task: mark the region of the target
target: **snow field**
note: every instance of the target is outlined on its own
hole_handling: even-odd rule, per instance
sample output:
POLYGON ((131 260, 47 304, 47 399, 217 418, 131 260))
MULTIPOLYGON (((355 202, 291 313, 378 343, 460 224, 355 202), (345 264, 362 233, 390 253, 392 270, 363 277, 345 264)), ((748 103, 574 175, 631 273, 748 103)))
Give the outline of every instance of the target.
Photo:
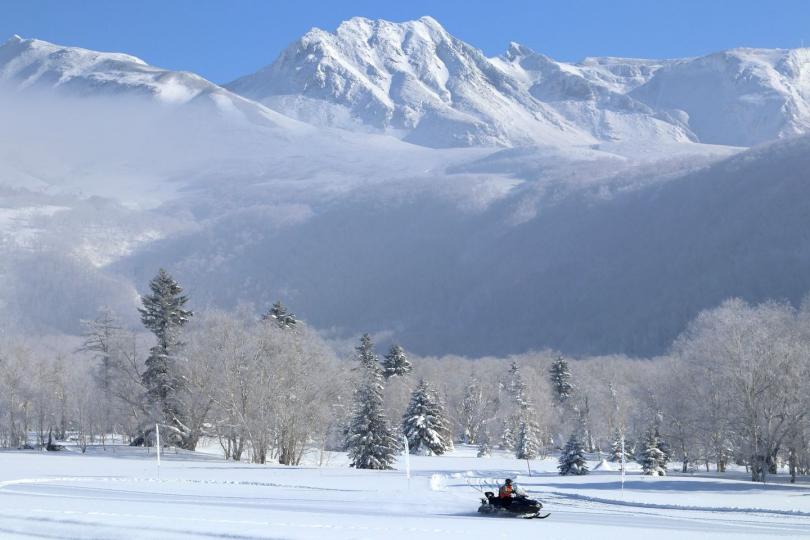
POLYGON ((395 539, 438 534, 444 538, 609 538, 656 538, 733 537, 737 538, 810 537, 810 486, 779 483, 755 484, 744 481, 742 473, 729 472, 726 477, 693 475, 648 478, 630 470, 622 493, 617 471, 596 472, 582 477, 559 477, 554 458, 532 461, 533 476, 527 476, 526 463, 499 454, 491 458, 476 458, 473 448, 462 447, 448 457, 411 456, 412 479, 408 480, 402 471, 368 471, 349 469, 342 454, 331 455, 328 467, 278 467, 226 462, 215 456, 202 453, 164 453, 159 481, 153 451, 111 446, 106 451, 92 447, 85 456, 70 449, 62 453, 10 452, 0 453, 0 538, 196 538, 395 539), (477 515, 480 490, 492 489, 507 476, 515 478, 521 487, 541 500, 552 516, 544 522, 477 515))

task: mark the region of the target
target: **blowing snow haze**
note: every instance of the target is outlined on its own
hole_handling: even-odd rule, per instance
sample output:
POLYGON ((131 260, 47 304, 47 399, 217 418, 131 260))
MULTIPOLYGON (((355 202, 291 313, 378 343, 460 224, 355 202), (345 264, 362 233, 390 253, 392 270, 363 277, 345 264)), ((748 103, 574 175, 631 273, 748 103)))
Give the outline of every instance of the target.
POLYGON ((810 50, 733 49, 698 58, 672 59, 587 58, 578 63, 559 62, 514 42, 495 59, 449 34, 436 20, 428 17, 402 23, 352 18, 331 32, 313 28, 264 68, 221 87, 192 73, 163 70, 127 54, 103 53, 13 36, 0 47, 0 317, 28 330, 74 333, 105 304, 134 317, 139 292, 162 265, 181 280, 196 304, 228 307, 251 301, 259 311, 280 298, 311 324, 341 338, 367 331, 393 337, 418 354, 508 354, 549 347, 572 353, 660 354, 698 312, 734 295, 752 301, 783 297, 797 304, 810 288, 810 249, 806 234, 810 194, 810 50))

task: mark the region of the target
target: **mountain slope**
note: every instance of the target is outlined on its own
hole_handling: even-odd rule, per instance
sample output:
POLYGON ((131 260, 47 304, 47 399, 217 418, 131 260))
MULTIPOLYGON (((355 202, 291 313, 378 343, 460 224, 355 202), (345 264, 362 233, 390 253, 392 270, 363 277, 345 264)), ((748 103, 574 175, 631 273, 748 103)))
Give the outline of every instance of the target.
POLYGON ((280 297, 314 325, 342 338, 366 331, 394 337, 417 353, 503 354, 550 346, 570 352, 660 353, 696 312, 734 294, 756 301, 771 296, 798 300, 810 286, 810 257, 806 252, 809 138, 786 140, 715 162, 735 150, 704 147, 694 143, 691 117, 656 109, 644 95, 659 75, 680 63, 601 58, 574 65, 556 62, 515 44, 503 58, 490 59, 445 34, 432 20, 393 26, 355 19, 335 37, 313 37, 311 73, 294 70, 307 56, 292 48, 287 93, 322 73, 325 86, 306 86, 310 96, 291 94, 293 99, 343 108, 351 122, 378 109, 384 122, 347 130, 304 124, 197 77, 154 68, 128 56, 93 52, 15 38, 0 48, 0 314, 35 331, 78 331, 78 319, 93 317, 97 305, 110 304, 136 324, 137 293, 162 265, 174 272, 197 305, 231 307, 247 299, 259 309, 280 297), (434 149, 369 132, 400 130, 399 137, 424 143, 471 144, 472 148, 434 149), (356 41, 357 32, 367 41, 355 51, 335 48, 356 41), (336 88, 345 88, 346 106, 331 97, 336 88), (396 56, 412 47, 414 64, 396 56), (417 122, 393 127, 397 115, 417 122), (641 158, 646 143, 658 151, 641 158), (538 107, 536 116, 525 117, 526 107, 538 107), (623 144, 624 155, 607 151, 623 144))
POLYGON ((592 143, 594 139, 567 121, 554 110, 532 98, 520 84, 488 60, 480 51, 449 34, 432 18, 424 17, 418 20, 402 23, 354 18, 342 23, 333 34, 315 28, 285 50, 271 66, 226 85, 232 90, 296 117, 322 124, 347 126, 353 122, 377 131, 399 132, 408 141, 431 147, 526 144, 531 143, 557 144, 592 143))
POLYGON ((810 137, 753 150, 663 181, 637 184, 621 172, 613 180, 565 195, 560 200, 547 195, 538 204, 532 183, 514 189, 482 210, 468 212, 428 191, 393 198, 384 184, 320 208, 307 220, 279 231, 267 231, 259 212, 236 214, 208 225, 201 231, 153 243, 114 266, 136 283, 146 282, 152 269, 164 263, 183 277, 200 302, 232 306, 236 298, 251 298, 262 306, 280 296, 313 324, 342 336, 368 331, 395 338, 417 353, 507 354, 548 346, 572 353, 623 353, 645 355, 662 354, 688 321, 700 311, 735 295, 757 302, 772 296, 798 302, 810 288, 810 256, 807 221, 810 209, 810 137), (536 213, 518 220, 526 204, 537 204, 536 213), (204 249, 216 238, 216 249, 204 249))
POLYGON ((685 123, 673 115, 659 112, 626 94, 626 90, 651 76, 663 63, 652 61, 613 59, 594 59, 587 63, 579 65, 560 63, 519 44, 512 43, 506 54, 492 61, 526 86, 530 95, 538 101, 550 105, 574 125, 584 129, 599 141, 633 141, 686 142, 697 140, 685 123))
POLYGON ((100 52, 74 47, 65 47, 35 39, 25 39, 15 35, 0 46, 0 88, 26 95, 38 92, 56 91, 64 97, 124 97, 149 99, 171 106, 189 104, 209 106, 220 114, 242 117, 254 122, 275 126, 281 124, 289 127, 294 123, 281 115, 230 92, 193 73, 171 71, 148 65, 143 60, 126 54, 100 52))
POLYGON ((558 62, 513 42, 503 56, 489 59, 472 46, 450 35, 432 18, 400 23, 354 18, 341 24, 334 33, 315 28, 287 48, 271 65, 226 86, 288 115, 314 124, 391 133, 414 143, 432 147, 479 146, 587 145, 616 142, 665 144, 693 141, 744 147, 808 132, 810 128, 810 49, 782 50, 738 49, 696 58, 665 60, 587 58, 579 63, 558 62))
POLYGON ((631 96, 659 110, 682 110, 688 115, 688 124, 702 142, 743 146, 748 146, 808 132, 810 128, 810 49, 735 49, 697 58, 674 62, 657 71, 648 81, 631 92, 631 96))

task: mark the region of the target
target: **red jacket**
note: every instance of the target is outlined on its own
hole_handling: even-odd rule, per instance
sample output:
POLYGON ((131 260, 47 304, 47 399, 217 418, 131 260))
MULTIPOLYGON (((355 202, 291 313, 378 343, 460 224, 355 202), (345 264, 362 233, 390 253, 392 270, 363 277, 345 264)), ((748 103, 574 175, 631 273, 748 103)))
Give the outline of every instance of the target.
POLYGON ((499 497, 502 498, 511 498, 513 492, 513 488, 512 485, 505 485, 500 487, 499 493, 499 497))

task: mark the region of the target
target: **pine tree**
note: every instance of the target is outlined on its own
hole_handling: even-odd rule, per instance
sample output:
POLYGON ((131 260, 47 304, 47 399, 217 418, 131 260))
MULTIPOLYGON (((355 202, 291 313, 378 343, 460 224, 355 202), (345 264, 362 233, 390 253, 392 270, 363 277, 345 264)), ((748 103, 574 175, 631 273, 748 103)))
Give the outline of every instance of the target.
POLYGON ((365 469, 391 469, 399 446, 396 438, 388 423, 383 406, 382 370, 376 360, 371 339, 367 334, 361 338, 361 345, 357 347, 358 358, 361 363, 361 381, 354 395, 354 405, 352 418, 347 430, 346 446, 351 460, 350 466, 365 469))
POLYGON ((531 460, 536 458, 539 453, 541 446, 536 434, 537 430, 531 421, 525 420, 520 422, 515 448, 515 454, 517 459, 531 460))
POLYGON ((279 328, 286 329, 294 329, 298 321, 294 314, 288 311, 280 300, 273 304, 273 305, 270 309, 262 318, 263 321, 273 321, 279 328))
POLYGON ((581 439, 581 435, 575 430, 571 435, 563 450, 559 459, 558 471, 560 475, 583 475, 588 473, 588 469, 586 464, 583 445, 581 439))
POLYGON ((647 432, 645 438, 641 441, 637 461, 641 464, 644 475, 661 476, 666 476, 666 471, 667 457, 659 447, 661 441, 657 435, 657 430, 652 429, 647 432))
POLYGON ((540 444, 538 437, 539 428, 534 420, 535 414, 534 408, 527 392, 527 388, 517 363, 513 362, 510 368, 510 378, 509 391, 516 406, 516 410, 509 420, 505 432, 505 446, 510 445, 518 459, 534 459, 539 452, 540 444))
POLYGON ((489 434, 485 428, 479 435, 477 457, 489 457, 491 454, 490 439, 489 434))
MULTIPOLYGON (((614 432, 614 436, 611 445, 610 457, 609 460, 616 463, 621 463, 622 459, 622 432, 617 428, 614 432)), ((631 450, 631 443, 625 437, 624 446, 624 459, 626 463, 634 460, 631 450)))
POLYGON ((516 362, 512 362, 509 372, 510 377, 509 384, 509 392, 514 402, 520 410, 524 410, 530 407, 531 405, 527 396, 527 387, 523 380, 520 370, 516 362))
POLYGON ((571 376, 568 365, 563 357, 559 356, 554 362, 550 370, 551 378, 551 382, 557 402, 561 404, 565 403, 573 394, 574 387, 571 381, 571 376))
POLYGON ((411 365, 403 348, 398 345, 392 345, 392 346, 388 354, 384 356, 383 368, 383 372, 385 379, 397 376, 404 376, 410 373, 412 369, 411 365))
POLYGON ((666 469, 669 462, 671 458, 671 450, 669 445, 666 441, 660 434, 658 429, 656 426, 654 434, 657 440, 657 447, 661 454, 658 463, 659 468, 666 474, 666 469))
POLYGON ((378 371, 382 374, 379 367, 378 358, 374 351, 374 347, 372 339, 368 334, 364 334, 360 340, 360 345, 354 349, 357 351, 357 358, 359 361, 362 368, 367 370, 378 371))
POLYGON ((180 331, 194 313, 184 308, 188 298, 182 294, 182 287, 162 268, 149 284, 151 294, 142 297, 142 306, 139 310, 142 322, 156 337, 158 343, 150 349, 150 353, 145 363, 147 368, 142 375, 142 381, 147 390, 148 399, 159 407, 161 416, 158 420, 167 425, 182 428, 183 411, 180 410, 179 395, 183 390, 183 381, 178 372, 175 364, 176 356, 183 344, 179 339, 180 331))
POLYGON ((462 433, 462 440, 468 444, 477 444, 484 422, 484 418, 487 405, 482 388, 479 381, 475 377, 471 377, 465 389, 464 395, 457 409, 457 415, 462 433))
POLYGON ((500 447, 505 450, 512 451, 515 449, 519 427, 519 416, 513 415, 504 419, 500 443, 500 447))
POLYGON ((424 380, 420 380, 411 397, 410 403, 403 416, 402 431, 408 441, 409 450, 411 454, 433 455, 441 455, 453 448, 449 424, 440 400, 437 395, 424 380))

